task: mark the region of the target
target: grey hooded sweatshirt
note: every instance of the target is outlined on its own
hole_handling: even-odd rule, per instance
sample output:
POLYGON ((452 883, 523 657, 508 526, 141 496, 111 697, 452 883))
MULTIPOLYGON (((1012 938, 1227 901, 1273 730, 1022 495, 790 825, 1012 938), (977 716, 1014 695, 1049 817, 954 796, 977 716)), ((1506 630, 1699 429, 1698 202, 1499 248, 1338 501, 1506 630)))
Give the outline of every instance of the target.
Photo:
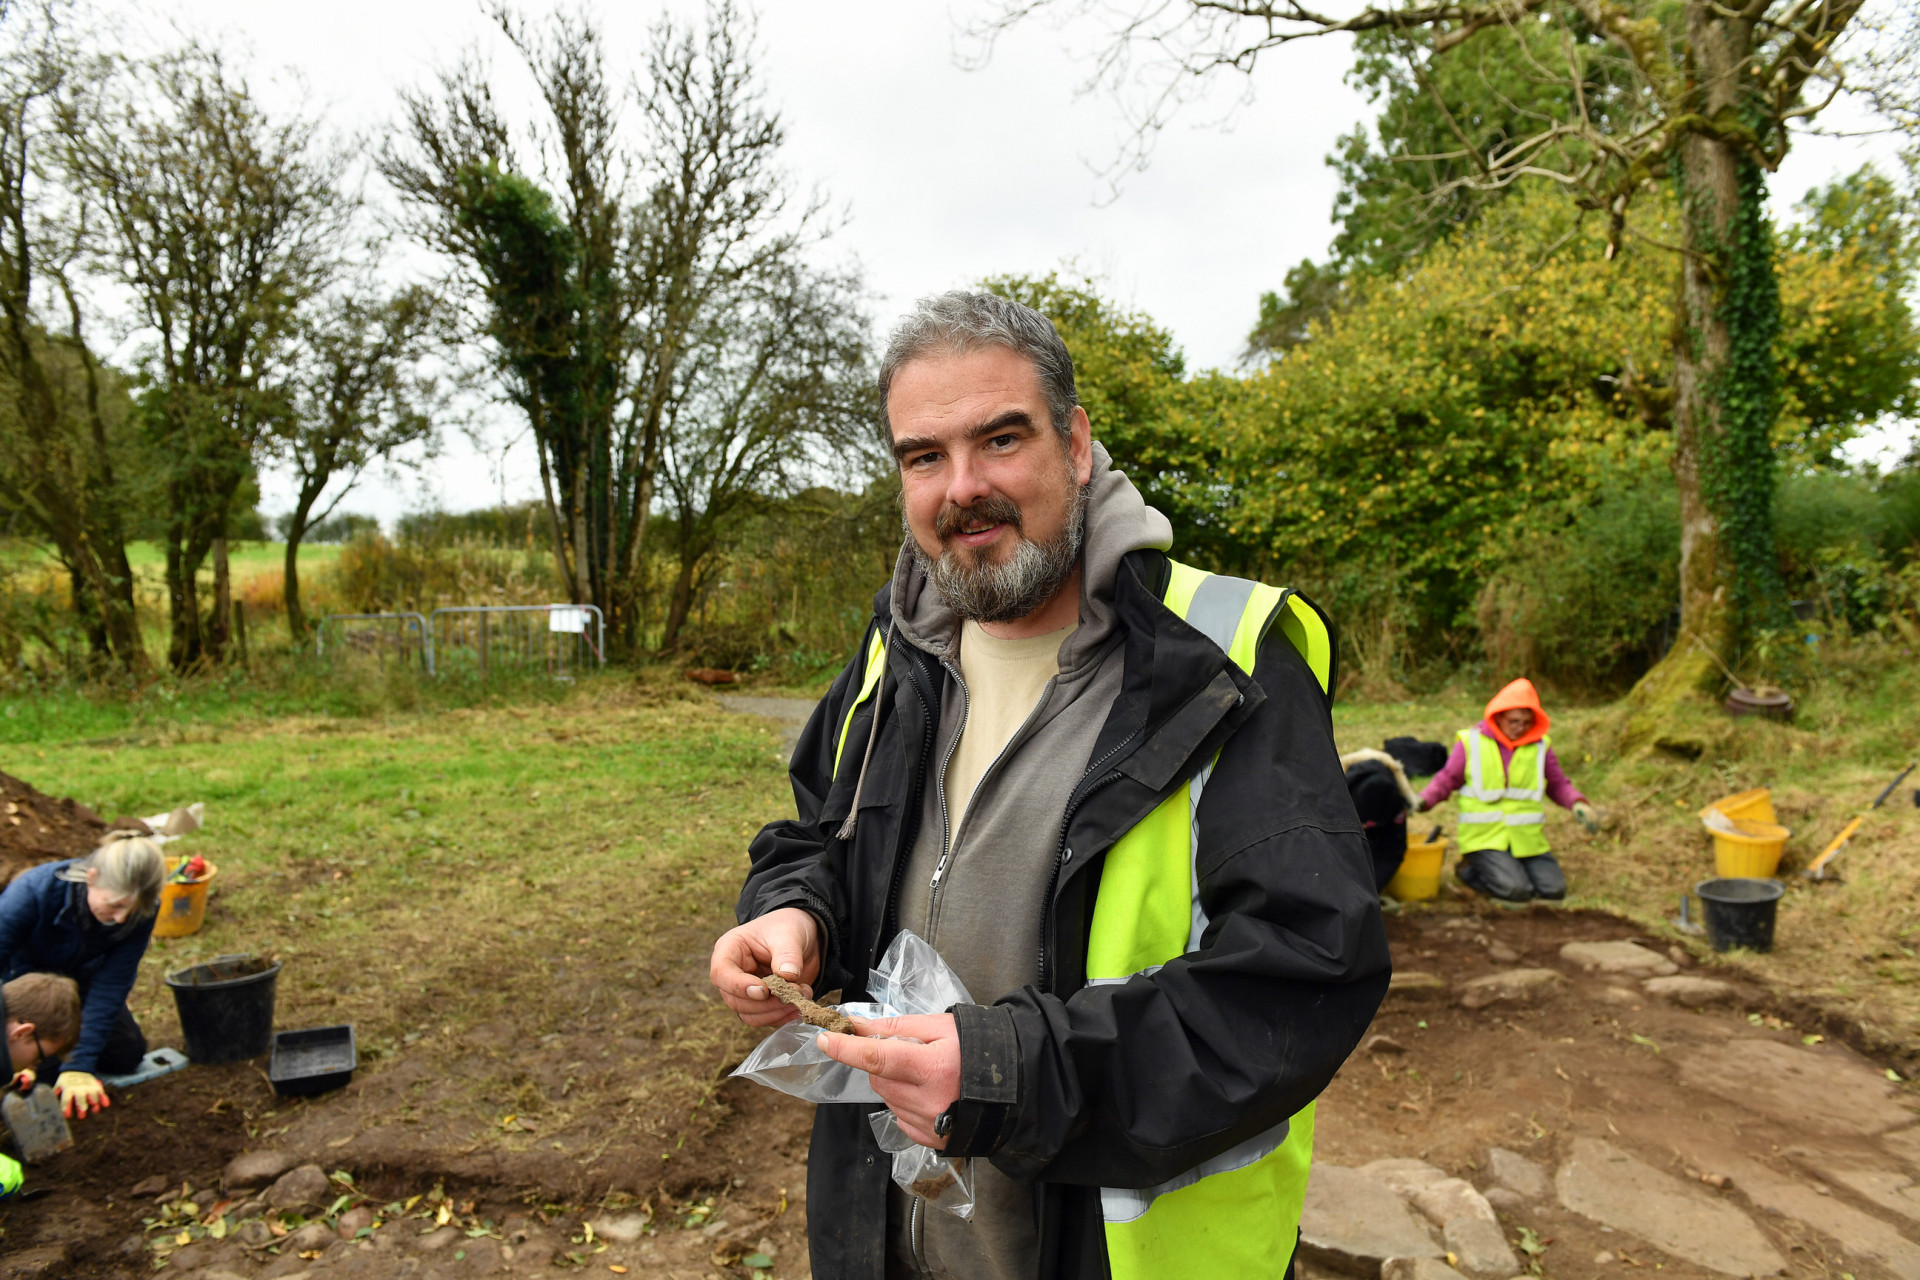
MULTIPOLYGON (((944 785, 929 786, 915 844, 901 880, 898 922, 932 944, 959 975, 975 1002, 985 1005, 1038 979, 1037 959, 1054 852, 1070 793, 1086 771, 1093 745, 1121 688, 1123 646, 1111 601, 1122 558, 1134 550, 1171 548, 1171 523, 1149 505, 1096 441, 1085 522, 1079 625, 1060 645, 1057 674, 995 762, 983 773, 963 815, 950 814, 944 785)), ((1037 1274, 1038 1232, 1034 1192, 982 1159, 974 1161, 976 1208, 970 1221, 924 1205, 895 1188, 889 1211, 889 1272, 967 1280, 1029 1280, 1037 1274)), ((959 664, 961 620, 930 584, 909 549, 902 549, 892 584, 892 611, 900 634, 941 661, 952 677, 941 705, 934 778, 940 778, 965 725, 968 699, 959 664)))

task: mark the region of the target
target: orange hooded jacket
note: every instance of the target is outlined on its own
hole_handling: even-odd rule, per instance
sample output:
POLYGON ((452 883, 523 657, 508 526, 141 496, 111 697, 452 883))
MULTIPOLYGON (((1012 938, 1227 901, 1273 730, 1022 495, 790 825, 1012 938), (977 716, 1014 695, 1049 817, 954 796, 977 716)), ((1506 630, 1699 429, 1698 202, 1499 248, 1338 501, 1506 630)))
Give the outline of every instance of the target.
POLYGON ((1550 719, 1542 706, 1535 686, 1527 678, 1517 678, 1494 695, 1485 708, 1483 728, 1510 751, 1518 747, 1538 740, 1546 735, 1550 727, 1550 719), (1535 717, 1526 732, 1516 739, 1509 739, 1498 727, 1495 717, 1501 712, 1516 709, 1530 710, 1535 717))

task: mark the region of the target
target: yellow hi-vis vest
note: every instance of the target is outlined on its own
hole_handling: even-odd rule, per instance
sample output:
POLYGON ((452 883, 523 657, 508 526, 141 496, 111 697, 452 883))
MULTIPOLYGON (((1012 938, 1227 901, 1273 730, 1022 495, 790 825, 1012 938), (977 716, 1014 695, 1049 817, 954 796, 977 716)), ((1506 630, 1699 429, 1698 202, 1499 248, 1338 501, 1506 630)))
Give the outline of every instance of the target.
MULTIPOLYGON (((1115 1280, 1205 1280, 1225 1276, 1281 1276, 1296 1243, 1312 1152, 1315 1104, 1310 1103, 1293 1117, 1151 1189, 1103 1188, 1101 1194, 1110 1271, 1115 1280)), ((1199 947, 1208 923, 1197 883, 1197 810, 1213 765, 1211 761, 1119 840, 1107 854, 1095 903, 1086 971, 1091 984, 1127 982, 1199 947)), ((1251 673, 1260 641, 1275 621, 1299 650, 1325 691, 1332 666, 1332 639, 1321 616, 1299 596, 1267 585, 1203 572, 1173 561, 1164 604, 1213 641, 1244 671, 1251 673)))
MULTIPOLYGON (((1213 1280, 1221 1276, 1281 1276, 1296 1245, 1312 1153, 1316 1104, 1310 1103, 1290 1119, 1152 1188, 1101 1188, 1110 1273, 1115 1280, 1213 1280)), ((1089 985, 1120 983, 1153 973, 1168 961, 1198 949, 1209 922, 1199 898, 1197 878, 1197 809, 1212 768, 1212 761, 1118 840, 1106 856, 1094 907, 1086 970, 1089 985)), ((1251 674, 1260 642, 1275 623, 1303 656, 1324 692, 1330 685, 1334 641, 1321 615, 1292 591, 1203 571, 1170 560, 1171 575, 1162 600, 1169 609, 1211 640, 1242 670, 1251 674)), ((869 643, 861 687, 843 722, 835 755, 836 775, 855 709, 874 694, 886 664, 885 639, 877 632, 869 643)))
POLYGON ((1516 748, 1503 766, 1498 741, 1476 727, 1459 731, 1466 767, 1466 780, 1458 794, 1459 813, 1458 844, 1461 854, 1487 849, 1505 850, 1518 859, 1549 852, 1544 832, 1545 767, 1549 739, 1545 737, 1516 748))

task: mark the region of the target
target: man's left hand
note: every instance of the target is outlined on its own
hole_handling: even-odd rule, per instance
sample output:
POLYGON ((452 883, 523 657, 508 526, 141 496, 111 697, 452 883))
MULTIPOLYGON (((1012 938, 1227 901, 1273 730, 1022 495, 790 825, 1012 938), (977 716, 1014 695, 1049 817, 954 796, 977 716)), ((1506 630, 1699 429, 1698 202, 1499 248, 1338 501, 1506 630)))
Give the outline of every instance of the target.
POLYGON ((949 1014, 854 1020, 861 1033, 857 1036, 822 1032, 818 1044, 833 1059, 868 1073, 876 1091, 896 1117, 902 1130, 917 1143, 940 1151, 948 1140, 934 1133, 935 1122, 959 1097, 960 1052, 955 1019, 949 1014))

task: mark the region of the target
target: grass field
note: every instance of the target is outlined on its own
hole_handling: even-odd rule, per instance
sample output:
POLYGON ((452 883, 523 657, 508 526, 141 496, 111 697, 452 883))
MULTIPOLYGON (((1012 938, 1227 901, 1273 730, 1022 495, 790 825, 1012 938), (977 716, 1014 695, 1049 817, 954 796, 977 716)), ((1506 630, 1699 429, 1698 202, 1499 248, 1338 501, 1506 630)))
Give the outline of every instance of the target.
MULTIPOLYGON (((209 824, 190 844, 220 866, 206 929, 191 939, 155 942, 134 998, 136 1013, 168 1040, 174 1021, 161 973, 216 954, 247 950, 281 957, 279 1026, 354 1023, 370 1073, 361 1106, 247 1120, 263 1138, 302 1122, 367 1165, 428 1173, 491 1153, 531 1184, 645 1191, 714 1112, 717 1076, 750 1042, 705 988, 710 941, 730 924, 750 833, 791 806, 775 731, 724 711, 670 671, 607 674, 572 685, 418 682, 406 671, 362 683, 294 663, 262 677, 158 683, 136 697, 69 691, 0 697, 0 767, 51 793, 75 796, 111 816, 204 800, 209 824)), ((1776 953, 1735 963, 1811 1012, 1799 1025, 1866 1039, 1902 1064, 1920 1063, 1920 818, 1907 787, 1868 820, 1837 864, 1845 880, 1816 887, 1791 875, 1914 754, 1920 731, 1920 668, 1902 653, 1865 649, 1834 663, 1805 692, 1796 724, 1714 720, 1701 759, 1615 755, 1609 707, 1555 709, 1554 742, 1575 782, 1608 813, 1608 829, 1589 838, 1556 810, 1547 829, 1574 885, 1569 906, 1611 910, 1666 938, 1682 891, 1713 873, 1710 848, 1695 813, 1712 798, 1767 785, 1792 830, 1776 953)), ((1341 704, 1334 718, 1345 749, 1406 732, 1443 740, 1478 715, 1479 692, 1397 703, 1341 704)), ((1454 824, 1451 805, 1424 820, 1454 824)))

